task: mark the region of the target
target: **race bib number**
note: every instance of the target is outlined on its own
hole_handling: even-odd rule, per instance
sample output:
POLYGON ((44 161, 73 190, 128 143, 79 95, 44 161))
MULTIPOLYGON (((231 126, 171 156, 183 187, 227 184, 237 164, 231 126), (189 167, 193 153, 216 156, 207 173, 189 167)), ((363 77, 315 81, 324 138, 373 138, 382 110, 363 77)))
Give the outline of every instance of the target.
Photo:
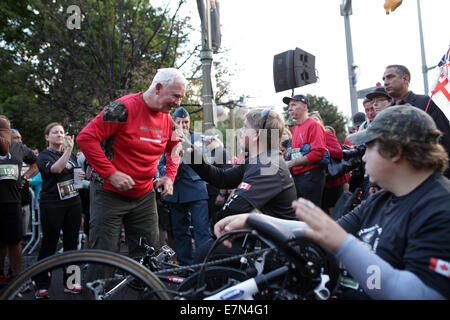
POLYGON ((0 180, 18 180, 19 174, 19 168, 17 164, 1 164, 0 167, 0 180))
POLYGON ((74 185, 74 180, 72 179, 67 181, 61 182, 57 184, 59 195, 61 200, 64 200, 77 196, 79 193, 76 189, 74 185))

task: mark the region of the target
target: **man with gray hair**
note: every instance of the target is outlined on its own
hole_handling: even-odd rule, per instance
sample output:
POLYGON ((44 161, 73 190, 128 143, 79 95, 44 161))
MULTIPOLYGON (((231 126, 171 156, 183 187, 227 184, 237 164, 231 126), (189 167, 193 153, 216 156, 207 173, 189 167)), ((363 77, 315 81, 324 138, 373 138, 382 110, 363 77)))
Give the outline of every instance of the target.
POLYGON ((179 158, 176 147, 179 142, 172 132, 172 119, 169 113, 173 108, 179 107, 186 90, 186 80, 179 70, 173 68, 159 69, 147 91, 127 95, 112 102, 81 131, 76 140, 86 158, 94 169, 91 177, 90 204, 91 208, 90 227, 90 240, 92 248, 107 250, 118 252, 121 227, 124 223, 127 244, 130 256, 136 256, 143 253, 139 245, 139 239, 144 237, 148 245, 159 248, 158 219, 154 188, 162 187, 162 196, 171 195, 173 191, 173 184, 179 164, 179 158), (167 155, 166 175, 154 183, 153 179, 157 170, 157 164, 164 151, 167 155))
POLYGON ((12 128, 11 131, 11 141, 14 141, 18 143, 22 143, 22 137, 20 133, 17 129, 12 128))

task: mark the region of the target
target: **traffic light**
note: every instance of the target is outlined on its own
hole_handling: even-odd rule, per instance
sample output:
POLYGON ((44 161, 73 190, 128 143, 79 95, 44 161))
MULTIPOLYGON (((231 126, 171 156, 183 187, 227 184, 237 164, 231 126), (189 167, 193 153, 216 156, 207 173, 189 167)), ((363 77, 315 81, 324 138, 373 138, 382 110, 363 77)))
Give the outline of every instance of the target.
POLYGON ((275 91, 279 92, 317 82, 317 79, 315 69, 315 57, 303 50, 297 48, 294 50, 289 50, 274 56, 273 68, 273 72, 275 91))
POLYGON ((402 0, 385 0, 384 9, 385 7, 386 13, 387 14, 388 14, 393 11, 402 4, 402 0))

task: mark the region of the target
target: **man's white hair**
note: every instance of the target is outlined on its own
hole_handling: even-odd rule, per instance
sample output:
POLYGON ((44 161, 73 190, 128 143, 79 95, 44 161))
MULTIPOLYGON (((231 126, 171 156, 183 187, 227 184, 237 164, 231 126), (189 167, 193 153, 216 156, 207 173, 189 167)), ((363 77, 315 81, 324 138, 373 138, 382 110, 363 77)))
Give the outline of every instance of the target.
POLYGON ((154 89, 157 83, 161 83, 164 86, 169 86, 173 83, 176 82, 184 84, 185 86, 187 85, 187 81, 181 71, 175 68, 162 68, 157 71, 157 72, 154 78, 153 79, 149 89, 154 89))

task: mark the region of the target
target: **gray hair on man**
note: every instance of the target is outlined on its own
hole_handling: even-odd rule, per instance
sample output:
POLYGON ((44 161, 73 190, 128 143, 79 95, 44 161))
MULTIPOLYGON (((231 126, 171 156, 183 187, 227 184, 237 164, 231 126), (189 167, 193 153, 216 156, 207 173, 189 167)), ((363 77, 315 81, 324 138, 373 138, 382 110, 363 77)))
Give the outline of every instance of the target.
POLYGON ((187 85, 187 81, 182 73, 179 69, 173 68, 160 68, 162 69, 158 69, 157 73, 153 79, 149 89, 152 90, 154 89, 157 83, 161 83, 164 86, 170 86, 172 83, 177 82, 187 85))

